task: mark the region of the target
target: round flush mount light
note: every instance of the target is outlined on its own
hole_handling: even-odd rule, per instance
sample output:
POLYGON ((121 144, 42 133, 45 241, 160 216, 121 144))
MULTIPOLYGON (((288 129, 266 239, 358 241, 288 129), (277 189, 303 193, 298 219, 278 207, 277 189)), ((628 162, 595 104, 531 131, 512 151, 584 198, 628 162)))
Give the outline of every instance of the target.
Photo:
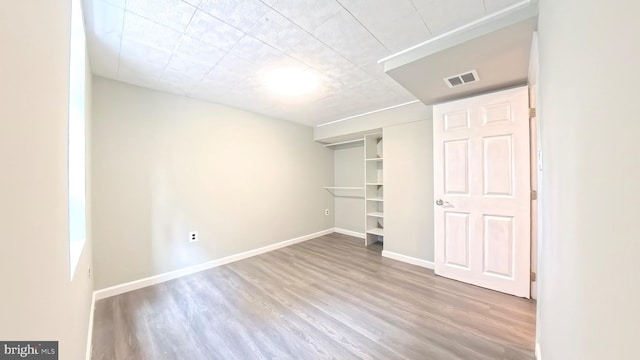
POLYGON ((273 91, 281 95, 288 96, 298 96, 307 94, 317 88, 318 84, 318 79, 314 74, 307 70, 299 69, 278 69, 273 71, 266 76, 266 82, 268 87, 273 91))

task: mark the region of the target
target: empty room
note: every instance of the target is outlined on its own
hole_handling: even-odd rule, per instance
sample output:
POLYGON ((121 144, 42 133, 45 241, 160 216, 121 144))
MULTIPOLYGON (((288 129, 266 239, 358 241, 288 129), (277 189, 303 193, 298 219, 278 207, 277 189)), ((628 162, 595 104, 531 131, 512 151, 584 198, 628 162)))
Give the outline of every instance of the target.
POLYGON ((634 206, 640 202, 639 122, 633 116, 640 55, 640 27, 635 19, 640 3, 624 0, 614 4, 587 0, 0 0, 0 125, 0 359, 241 359, 572 360, 637 359, 640 334, 639 280, 640 231, 634 206))

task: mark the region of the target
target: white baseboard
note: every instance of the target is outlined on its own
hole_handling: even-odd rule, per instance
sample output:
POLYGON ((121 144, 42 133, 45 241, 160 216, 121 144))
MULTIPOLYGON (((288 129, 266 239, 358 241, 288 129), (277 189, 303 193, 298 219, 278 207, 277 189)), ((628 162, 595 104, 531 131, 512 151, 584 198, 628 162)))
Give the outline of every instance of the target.
POLYGON ((353 231, 339 228, 335 228, 334 231, 335 232, 341 234, 355 237, 364 239, 365 237, 366 239, 366 234, 353 231))
POLYGON ((542 360, 540 344, 536 342, 535 349, 535 356, 536 360, 542 360))
POLYGON ((422 267, 433 270, 434 268, 434 264, 433 262, 408 256, 384 250, 382 252, 382 256, 403 262, 422 267))
POLYGON ((94 319, 95 308, 96 294, 97 293, 93 292, 91 300, 90 312, 89 317, 88 331, 86 345, 86 360, 91 360, 92 350, 92 338, 94 319))
POLYGON ((287 240, 260 248, 229 256, 219 259, 154 276, 98 290, 94 292, 95 300, 99 300, 124 293, 171 280, 184 276, 230 263, 275 250, 335 232, 334 228, 287 240))

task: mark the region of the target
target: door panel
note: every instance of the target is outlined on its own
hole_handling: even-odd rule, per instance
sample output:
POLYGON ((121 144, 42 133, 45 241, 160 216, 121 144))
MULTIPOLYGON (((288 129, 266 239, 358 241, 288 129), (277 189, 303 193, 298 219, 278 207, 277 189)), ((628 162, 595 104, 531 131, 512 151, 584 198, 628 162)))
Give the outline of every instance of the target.
POLYGON ((486 137, 482 139, 483 145, 483 178, 484 190, 483 194, 486 196, 513 196, 512 186, 514 176, 512 162, 512 146, 511 135, 504 135, 500 136, 486 137))
POLYGON ((459 140, 457 141, 448 141, 444 143, 444 161, 445 183, 445 193, 450 195, 457 194, 461 195, 468 194, 469 190, 468 171, 468 160, 469 148, 467 140, 459 140))
POLYGON ((469 119, 467 111, 460 111, 458 112, 451 112, 444 115, 444 131, 451 131, 457 129, 463 128, 465 129, 469 127, 469 119))
POLYGON ((484 218, 483 256, 484 260, 483 269, 484 274, 494 276, 500 276, 509 278, 513 278, 513 263, 514 259, 513 254, 514 245, 513 228, 513 217, 503 216, 489 216, 485 215, 484 218))
POLYGON ((469 214, 462 213, 448 212, 445 218, 446 235, 445 239, 445 263, 448 265, 460 267, 466 269, 470 269, 470 255, 469 228, 469 214))
POLYGON ((436 274, 522 297, 529 297, 530 245, 530 164, 529 141, 528 89, 523 87, 434 106, 434 196, 442 201, 435 207, 435 268, 436 274))

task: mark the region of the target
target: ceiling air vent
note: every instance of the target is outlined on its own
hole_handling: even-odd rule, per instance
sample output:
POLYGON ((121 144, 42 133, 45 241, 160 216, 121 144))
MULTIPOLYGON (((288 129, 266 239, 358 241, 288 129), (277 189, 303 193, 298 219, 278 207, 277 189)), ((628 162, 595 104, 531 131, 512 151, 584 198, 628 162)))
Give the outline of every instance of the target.
POLYGON ((449 77, 444 79, 449 88, 452 88, 471 83, 479 81, 479 78, 476 69, 468 72, 449 77))

